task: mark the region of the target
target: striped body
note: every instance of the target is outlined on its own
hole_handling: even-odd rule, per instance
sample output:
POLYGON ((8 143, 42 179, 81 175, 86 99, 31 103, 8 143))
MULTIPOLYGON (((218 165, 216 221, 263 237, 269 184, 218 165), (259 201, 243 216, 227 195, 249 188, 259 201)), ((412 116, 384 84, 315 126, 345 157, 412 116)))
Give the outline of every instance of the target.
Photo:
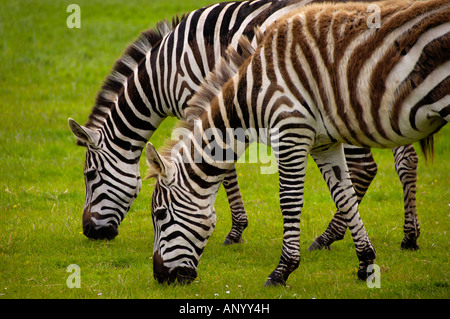
MULTIPOLYGON (((264 47, 255 54, 260 56, 248 67, 254 73, 262 63, 269 71, 258 79, 249 76, 250 71, 246 73, 247 87, 254 91, 255 85, 272 93, 274 99, 281 95, 290 99, 282 107, 291 108, 296 106, 292 101, 298 100, 301 104, 299 117, 311 117, 321 125, 315 130, 314 148, 334 142, 338 142, 365 147, 391 148, 423 139, 443 126, 445 122, 436 109, 446 112, 449 98, 448 93, 449 51, 445 51, 448 40, 449 24, 442 23, 441 13, 438 27, 434 27, 433 21, 426 23, 430 17, 436 16, 436 12, 431 10, 403 24, 406 8, 400 13, 395 2, 381 14, 382 28, 368 28, 366 24, 368 17, 365 4, 357 8, 358 14, 340 13, 338 7, 322 11, 321 5, 313 6, 307 11, 288 19, 285 24, 275 27, 273 32, 265 40, 264 47), (279 90, 271 87, 274 83, 280 86, 279 90)), ((244 120, 246 125, 253 121, 260 126, 271 124, 258 115, 249 114, 249 118, 244 120)), ((253 98, 251 108, 259 102, 253 98)), ((247 89, 247 97, 251 94, 247 89)))
MULTIPOLYGON (((130 46, 118 61, 97 98, 96 104, 85 127, 78 125, 74 120, 69 121, 72 130, 81 144, 87 147, 85 167, 86 200, 83 216, 83 227, 85 235, 92 238, 114 238, 118 233, 118 227, 140 191, 141 183, 138 163, 143 146, 166 116, 183 117, 187 102, 199 88, 201 82, 224 53, 229 43, 236 47, 238 38, 243 34, 252 39, 255 25, 261 25, 261 30, 285 13, 313 1, 309 0, 263 1, 221 3, 198 10, 187 16, 185 20, 172 26, 161 22, 155 32, 147 31, 130 46)), ((240 242, 243 231, 247 225, 247 219, 235 172, 233 168, 223 182, 230 204, 232 216, 232 228, 224 243, 240 242)), ((358 196, 362 198, 375 174, 365 174, 365 165, 376 166, 370 151, 360 149, 353 151, 346 145, 347 160, 358 196)), ((338 222, 341 215, 337 214, 324 234, 315 240, 325 246, 342 237, 347 226, 338 222)), ((419 233, 408 230, 418 228, 417 219, 407 218, 416 215, 414 209, 405 213, 405 233, 410 240, 419 233), (414 221, 414 227, 406 227, 414 221)), ((407 192, 410 196, 405 198, 405 204, 414 201, 413 192, 407 192)), ((404 188, 411 188, 409 181, 401 178, 404 188)), ((410 170, 408 175, 416 175, 415 170, 410 170)))
MULTIPOLYGON (((85 126, 81 126, 73 120, 69 118, 69 126, 77 138, 79 144, 87 147, 87 151, 84 171, 86 188, 86 198, 83 216, 83 233, 90 238, 114 238, 118 233, 118 226, 126 215, 141 188, 141 181, 138 164, 143 147, 163 120, 168 116, 175 116, 182 119, 187 102, 198 89, 202 81, 224 54, 229 44, 235 45, 242 34, 252 39, 254 35, 254 28, 260 25, 263 31, 266 26, 284 14, 311 2, 313 0, 259 0, 253 1, 219 3, 195 11, 186 16, 181 22, 174 20, 172 26, 166 22, 158 23, 157 29, 144 32, 141 37, 129 46, 122 57, 118 60, 99 93, 94 107, 85 126)), ((247 219, 239 189, 234 168, 232 168, 223 183, 229 199, 233 218, 232 229, 226 239, 226 243, 238 242, 247 224, 247 219)))
POLYGON ((232 165, 229 161, 217 161, 204 154, 201 162, 193 161, 195 150, 211 148, 210 140, 204 135, 200 138, 194 134, 198 126, 204 131, 213 128, 215 144, 225 149, 235 146, 233 160, 238 158, 252 139, 237 140, 226 134, 227 129, 266 129, 269 133, 269 140, 278 160, 280 204, 284 222, 283 247, 279 264, 268 278, 266 285, 283 284, 299 263, 300 212, 303 205, 303 189, 308 153, 314 158, 330 190, 333 199, 352 235, 360 263, 358 277, 366 278, 366 268, 375 258, 375 251, 368 237, 358 212, 358 199, 352 185, 341 142, 363 147, 393 148, 429 137, 449 121, 450 37, 450 4, 442 0, 428 2, 398 1, 380 2, 381 28, 369 28, 367 24, 369 15, 366 4, 356 3, 345 5, 311 5, 282 18, 268 30, 253 55, 244 62, 234 76, 217 90, 226 66, 219 67, 193 99, 186 111, 188 117, 198 118, 184 138, 167 154, 160 156, 149 143, 147 150, 148 163, 158 177, 152 204, 155 228, 155 254, 158 266, 153 269, 158 280, 165 280, 171 277, 192 279, 203 249, 215 223, 213 205, 218 186, 232 165))

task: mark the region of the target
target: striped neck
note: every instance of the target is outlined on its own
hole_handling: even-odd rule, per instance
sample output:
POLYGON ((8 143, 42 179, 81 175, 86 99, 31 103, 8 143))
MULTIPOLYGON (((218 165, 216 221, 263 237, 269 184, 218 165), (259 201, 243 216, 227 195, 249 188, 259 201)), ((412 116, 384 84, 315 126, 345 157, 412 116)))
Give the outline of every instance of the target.
MULTIPOLYGON (((159 52, 164 44, 165 37, 180 21, 175 17, 171 25, 166 21, 159 22, 155 28, 143 32, 140 37, 127 47, 124 53, 116 62, 110 74, 104 82, 102 87, 97 96, 95 105, 92 110, 88 121, 85 126, 92 130, 96 130, 100 136, 100 142, 108 144, 108 149, 115 149, 124 162, 131 162, 138 161, 143 148, 150 137, 165 117, 172 115, 167 102, 162 96, 161 91, 162 85, 158 75, 159 61, 159 52)), ((100 143, 99 148, 103 148, 100 143)))

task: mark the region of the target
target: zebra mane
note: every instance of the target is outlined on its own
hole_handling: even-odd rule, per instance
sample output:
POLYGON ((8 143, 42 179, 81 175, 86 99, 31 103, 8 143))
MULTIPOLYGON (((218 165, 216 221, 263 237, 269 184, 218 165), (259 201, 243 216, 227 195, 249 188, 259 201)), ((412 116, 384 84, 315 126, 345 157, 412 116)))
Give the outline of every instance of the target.
POLYGON ((155 27, 142 32, 141 35, 126 48, 121 56, 115 63, 110 73, 105 79, 96 99, 95 104, 90 114, 87 123, 84 125, 89 128, 97 128, 101 126, 104 120, 108 115, 109 110, 113 108, 118 98, 123 92, 124 88, 124 84, 145 58, 148 52, 156 45, 180 23, 186 16, 184 13, 181 17, 175 15, 172 19, 172 23, 166 20, 159 21, 155 27))
MULTIPOLYGON (((246 36, 242 35, 238 41, 237 50, 231 45, 228 46, 225 54, 216 65, 214 70, 203 80, 199 89, 193 97, 189 101, 184 113, 185 117, 187 121, 192 121, 200 117, 200 116, 205 110, 209 108, 211 102, 219 93, 223 85, 232 77, 236 74, 239 68, 256 50, 251 44, 246 36)), ((262 31, 256 27, 255 34, 257 46, 262 41, 263 35, 262 31)))
MULTIPOLYGON (((171 139, 167 139, 164 143, 159 152, 160 156, 169 162, 173 161, 172 155, 172 151, 175 146, 181 141, 179 140, 171 139)), ((190 132, 194 130, 194 125, 195 125, 193 121, 189 122, 185 120, 179 120, 175 125, 173 131, 180 129, 185 129, 190 132)), ((159 173, 152 168, 148 166, 144 179, 145 180, 159 177, 159 173)))
MULTIPOLYGON (((230 45, 225 54, 217 64, 215 69, 204 79, 198 91, 191 99, 188 103, 188 107, 185 110, 185 120, 179 120, 175 125, 174 130, 181 128, 193 131, 195 126, 194 121, 199 118, 202 113, 208 108, 210 103, 220 91, 222 87, 231 77, 235 75, 239 68, 255 51, 247 37, 241 36, 238 41, 237 50, 230 45)), ((172 154, 173 148, 181 141, 169 139, 165 141, 159 153, 163 157, 169 161, 173 161, 172 154)), ((159 172, 155 171, 153 167, 148 167, 144 179, 150 179, 159 177, 159 172)), ((255 32, 257 46, 262 40, 262 33, 258 27, 255 32)))

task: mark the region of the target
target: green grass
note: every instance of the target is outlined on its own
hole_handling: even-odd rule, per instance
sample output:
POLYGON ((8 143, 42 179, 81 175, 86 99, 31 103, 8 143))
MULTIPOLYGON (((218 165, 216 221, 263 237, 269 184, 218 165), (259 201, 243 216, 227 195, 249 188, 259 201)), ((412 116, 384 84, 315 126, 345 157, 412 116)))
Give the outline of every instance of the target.
MULTIPOLYGON (((81 216, 84 200, 84 183, 83 179, 84 149, 76 146, 66 120, 71 116, 81 123, 86 120, 102 81, 127 44, 143 30, 164 18, 200 7, 213 1, 208 0, 164 1, 77 1, 81 8, 81 29, 66 28, 66 8, 71 1, 10 1, 0 0, 0 298, 446 298, 450 297, 449 277, 450 171, 450 127, 444 128, 437 139, 435 163, 426 165, 421 154, 418 175, 418 211, 422 232, 419 242, 421 250, 414 252, 400 250, 400 243, 403 236, 403 209, 401 185, 395 173, 390 150, 374 150, 379 172, 360 208, 361 215, 378 253, 377 263, 381 268, 381 289, 370 289, 356 278, 357 260, 352 241, 348 235, 330 251, 306 252, 312 239, 325 229, 334 211, 333 203, 317 168, 312 161, 308 167, 302 223, 301 248, 302 260, 299 268, 290 276, 287 287, 265 289, 262 284, 278 262, 281 249, 282 222, 277 193, 277 174, 262 175, 259 164, 238 164, 237 169, 250 224, 244 235, 245 243, 225 248, 221 244, 230 227, 231 220, 226 196, 221 188, 216 203, 217 225, 199 264, 197 281, 187 286, 169 286, 156 284, 152 272, 153 232, 150 211, 151 181, 144 182, 143 190, 120 227, 119 237, 111 241, 91 241, 82 235, 81 216), (81 268, 81 289, 68 289, 66 267, 75 263, 81 268)), ((171 118, 151 138, 157 147, 168 137, 175 121, 171 118)), ((141 175, 146 171, 141 161, 141 175)))

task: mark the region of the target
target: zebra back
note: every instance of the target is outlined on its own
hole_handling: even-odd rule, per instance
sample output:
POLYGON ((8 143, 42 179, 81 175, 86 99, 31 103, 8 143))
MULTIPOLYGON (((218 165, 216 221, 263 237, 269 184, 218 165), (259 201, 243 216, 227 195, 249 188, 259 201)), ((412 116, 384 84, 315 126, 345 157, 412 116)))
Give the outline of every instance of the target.
MULTIPOLYGON (((272 83, 282 83, 287 86, 287 91, 299 100, 309 113, 313 113, 311 107, 317 107, 327 125, 332 130, 328 133, 344 143, 367 147, 393 147, 397 145, 408 144, 422 134, 415 118, 420 106, 415 106, 405 111, 402 107, 402 103, 433 70, 448 60, 448 39, 445 35, 446 26, 445 22, 450 21, 449 3, 445 1, 407 1, 380 1, 380 19, 383 23, 379 27, 371 28, 367 24, 370 14, 366 11, 367 4, 357 3, 328 5, 312 4, 287 15, 275 23, 266 31, 266 35, 253 56, 252 62, 259 65, 248 67, 248 63, 240 69, 235 80, 246 85, 245 72, 256 72, 263 58, 266 64, 263 71, 272 83), (441 27, 438 37, 439 41, 431 41, 430 46, 425 48, 422 56, 442 52, 435 61, 418 60, 416 66, 403 82, 386 85, 388 75, 406 59, 403 59, 424 34, 435 27, 441 27), (291 61, 303 89, 302 93, 293 83, 291 71, 286 67, 286 54, 290 54, 291 61), (409 120, 405 121, 405 112, 411 112, 409 120), (421 63, 431 63, 436 65, 425 65, 421 63), (391 30, 400 30, 392 34, 391 30), (276 67, 279 73, 273 73, 276 67), (364 81, 357 81, 360 76, 364 81), (385 44, 393 42, 390 47, 385 44)), ((443 98, 448 90, 448 81, 444 79, 436 89, 427 92, 443 98)), ((433 150, 433 139, 431 135, 424 135, 421 145, 425 154, 433 150)), ((213 84, 208 84, 205 90, 209 90, 211 95, 218 93, 213 84)), ((254 86, 261 86, 261 73, 253 80, 254 86)), ((256 105, 254 97, 247 96, 250 109, 256 105)), ((236 94, 235 90, 222 89, 222 94, 236 94)), ((438 131, 444 122, 440 125, 434 124, 438 131)), ((205 99, 202 103, 208 104, 209 100, 205 99)), ((193 99, 194 103, 202 99, 193 99)), ((213 103, 212 107, 217 107, 217 103, 213 103)))
MULTIPOLYGON (((246 36, 242 35, 238 40, 237 51, 233 45, 229 46, 225 54, 217 64, 215 68, 203 81, 199 89, 189 102, 184 111, 185 115, 187 121, 191 121, 199 118, 203 112, 207 109, 210 103, 221 90, 223 85, 232 77, 235 75, 238 70, 251 55, 256 51, 246 36)), ((261 41, 263 35, 260 29, 255 29, 257 44, 261 41)))

